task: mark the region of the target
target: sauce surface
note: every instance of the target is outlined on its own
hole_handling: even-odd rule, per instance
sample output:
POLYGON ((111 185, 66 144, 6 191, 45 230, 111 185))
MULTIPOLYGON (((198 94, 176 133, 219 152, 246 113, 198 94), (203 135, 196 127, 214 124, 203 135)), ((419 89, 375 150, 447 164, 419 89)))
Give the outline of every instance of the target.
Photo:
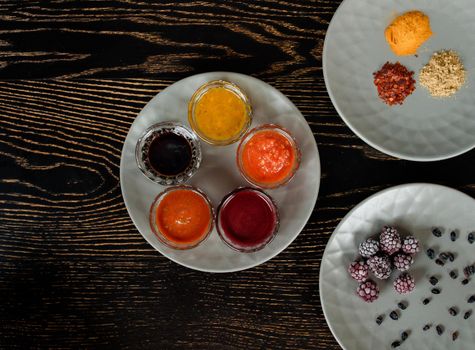
POLYGON ((245 144, 242 153, 242 166, 245 173, 250 179, 256 182, 264 184, 271 184, 280 182, 287 178, 293 170, 296 159, 296 150, 288 139, 277 131, 267 130, 259 132, 252 136, 250 140, 245 144))
POLYGON ((248 117, 246 106, 239 96, 232 92, 222 87, 216 87, 208 90, 199 100, 195 108, 195 121, 199 130, 205 137, 215 141, 225 141, 236 137, 243 129, 247 123, 248 117))
POLYGON ((243 190, 236 193, 229 198, 220 209, 220 222, 223 234, 232 245, 239 247, 250 249, 257 247, 268 241, 274 233, 277 223, 277 214, 273 205, 261 193, 251 190, 243 190))
POLYGON ((186 138, 180 135, 170 132, 159 135, 153 139, 149 147, 148 158, 153 169, 161 174, 170 176, 177 175, 185 171, 190 164, 192 159, 192 150, 190 145, 186 138))
POLYGON ((160 231, 169 241, 180 244, 191 244, 200 240, 207 234, 212 221, 210 209, 206 200, 202 196, 191 190, 182 189, 170 192, 161 200, 156 210, 156 223, 160 231))

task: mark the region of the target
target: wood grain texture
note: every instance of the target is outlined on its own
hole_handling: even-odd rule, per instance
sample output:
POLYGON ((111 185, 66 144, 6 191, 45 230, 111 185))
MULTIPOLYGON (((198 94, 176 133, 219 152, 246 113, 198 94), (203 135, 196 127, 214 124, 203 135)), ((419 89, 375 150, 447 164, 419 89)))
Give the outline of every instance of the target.
POLYGON ((322 315, 318 291, 318 272, 325 244, 341 218, 362 199, 389 186, 410 182, 433 182, 455 187, 475 197, 474 151, 447 161, 424 163, 401 161, 381 154, 363 143, 345 126, 331 105, 321 74, 321 52, 325 29, 339 1, 296 1, 265 0, 242 2, 235 1, 163 2, 100 1, 91 3, 70 1, 28 2, 0 1, 0 173, 0 348, 267 349, 339 349, 322 315), (129 219, 120 193, 119 167, 121 147, 133 119, 150 98, 173 82, 188 75, 211 70, 232 70, 259 77, 282 91, 297 105, 309 122, 319 146, 323 172, 319 200, 310 221, 293 244, 275 258, 259 267, 233 274, 207 274, 189 270, 167 260, 146 243, 129 219))
POLYGON ((2 0, 0 4, 0 78, 34 78, 57 77, 67 78, 88 77, 145 77, 153 75, 172 74, 174 78, 184 77, 192 73, 219 70, 238 71, 260 77, 280 75, 309 76, 321 70, 320 58, 326 28, 340 0, 298 1, 269 0, 251 1, 160 1, 156 2, 112 1, 52 1, 44 2, 32 1, 2 0))

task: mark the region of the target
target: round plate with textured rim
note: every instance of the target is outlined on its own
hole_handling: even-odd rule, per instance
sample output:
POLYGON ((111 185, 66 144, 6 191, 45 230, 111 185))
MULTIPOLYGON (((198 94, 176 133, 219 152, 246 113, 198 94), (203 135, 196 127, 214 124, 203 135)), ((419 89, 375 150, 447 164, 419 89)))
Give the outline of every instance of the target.
MULTIPOLYGON (((320 164, 317 146, 312 132, 307 122, 292 102, 275 88, 255 78, 241 74, 225 72, 213 72, 192 76, 177 82, 166 88, 152 99, 139 114, 131 126, 123 147, 120 166, 120 181, 125 204, 132 220, 145 239, 158 251, 173 261, 190 268, 207 272, 227 272, 238 271, 258 265, 277 255, 293 241, 304 227, 312 212, 317 198, 320 180, 320 164), (302 161, 294 179, 286 186, 273 190, 265 190, 276 202, 279 209, 280 221, 280 229, 273 241, 260 251, 252 253, 240 253, 233 250, 221 241, 215 228, 207 240, 197 247, 186 251, 175 250, 162 244, 152 232, 149 225, 149 209, 154 199, 164 188, 143 176, 137 166, 135 159, 135 145, 142 132, 151 125, 166 120, 177 121, 188 126, 187 110, 188 102, 195 91, 206 82, 219 79, 235 82, 249 96, 253 109, 253 119, 251 127, 271 122, 281 125, 290 131, 299 144, 302 154, 302 161)), ((212 146, 201 141, 203 159, 199 171, 186 183, 199 187, 209 196, 215 209, 224 196, 237 187, 248 185, 239 173, 236 162, 236 151, 238 143, 227 146, 212 146)))
POLYGON ((359 137, 373 147, 387 154, 404 159, 420 161, 429 161, 449 158, 465 152, 475 147, 475 36, 466 34, 475 32, 475 2, 471 0, 345 0, 337 10, 331 22, 326 35, 323 53, 323 69, 326 86, 332 101, 342 119, 359 137), (453 97, 444 99, 435 99, 430 96, 427 90, 418 84, 414 93, 407 98, 402 106, 388 106, 380 100, 373 82, 373 74, 387 61, 394 62, 399 61, 415 73, 416 81, 420 69, 428 62, 433 52, 443 49, 453 49, 459 53, 467 71, 467 80, 463 88, 453 97), (384 39, 384 30, 396 15, 409 10, 421 10, 429 16, 434 34, 419 50, 417 56, 395 56, 384 39))
POLYGON ((467 238, 469 232, 475 231, 475 200, 461 192, 442 186, 430 184, 408 184, 387 189, 370 197, 359 204, 345 216, 333 233, 325 249, 320 270, 320 294, 323 310, 328 324, 333 334, 341 346, 346 350, 389 349, 392 342, 399 339, 402 331, 410 330, 410 335, 401 348, 422 350, 427 349, 472 349, 475 342, 475 315, 466 320, 462 316, 468 310, 473 309, 475 304, 467 304, 468 297, 474 293, 475 277, 467 286, 462 286, 463 267, 474 263, 475 244, 469 244, 467 238), (348 275, 347 266, 356 258, 358 244, 370 236, 378 233, 384 225, 396 226, 403 233, 411 233, 421 241, 422 248, 409 272, 413 275, 416 281, 416 288, 412 293, 405 296, 399 295, 393 290, 392 283, 397 273, 393 273, 389 280, 385 281, 376 280, 381 291, 379 299, 369 304, 361 300, 355 293, 358 283, 348 275), (447 251, 454 252, 456 260, 441 267, 427 257, 425 250, 430 247, 434 248, 437 252, 447 251), (408 308, 400 313, 400 318, 396 321, 389 318, 389 313, 398 308, 397 303, 401 301, 408 301, 408 308), (428 280, 433 274, 439 278, 438 287, 442 290, 439 295, 430 294, 432 286, 428 280), (440 227, 444 235, 437 239, 431 232, 433 227, 440 227), (441 336, 437 336, 435 328, 436 324, 442 324, 446 330, 441 336), (449 315, 448 309, 455 305, 460 311, 456 317, 449 315), (449 233, 455 229, 459 237, 454 243, 450 240, 449 233), (457 269, 459 277, 454 280, 449 277, 449 272, 453 269, 457 269), (386 314, 383 322, 379 327, 374 320, 381 314, 386 314), (459 338, 455 341, 451 340, 453 331, 459 331, 459 338), (432 328, 426 332, 422 331, 423 325, 432 323, 432 328), (433 299, 425 307, 421 301, 426 297, 433 299))

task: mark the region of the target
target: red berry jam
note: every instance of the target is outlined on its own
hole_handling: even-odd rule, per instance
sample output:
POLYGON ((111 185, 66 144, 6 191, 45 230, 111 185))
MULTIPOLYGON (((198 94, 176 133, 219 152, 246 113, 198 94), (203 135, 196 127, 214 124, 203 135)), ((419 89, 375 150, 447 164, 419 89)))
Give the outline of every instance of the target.
POLYGON ((253 252, 261 249, 271 241, 276 233, 279 225, 277 208, 270 197, 260 190, 249 188, 242 188, 233 192, 225 197, 218 208, 217 223, 218 231, 223 241, 231 247, 239 251, 246 252, 253 252))

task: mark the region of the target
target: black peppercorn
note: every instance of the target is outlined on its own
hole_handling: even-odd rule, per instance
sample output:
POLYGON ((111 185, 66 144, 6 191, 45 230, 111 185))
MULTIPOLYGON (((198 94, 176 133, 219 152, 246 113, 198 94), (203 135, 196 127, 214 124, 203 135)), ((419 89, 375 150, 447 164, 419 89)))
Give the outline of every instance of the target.
POLYGON ((438 228, 434 228, 432 231, 433 235, 436 237, 441 237, 442 235, 442 233, 440 229, 438 228))
POLYGON ((450 234, 450 237, 451 241, 455 242, 457 238, 457 233, 454 231, 453 230, 450 234))

